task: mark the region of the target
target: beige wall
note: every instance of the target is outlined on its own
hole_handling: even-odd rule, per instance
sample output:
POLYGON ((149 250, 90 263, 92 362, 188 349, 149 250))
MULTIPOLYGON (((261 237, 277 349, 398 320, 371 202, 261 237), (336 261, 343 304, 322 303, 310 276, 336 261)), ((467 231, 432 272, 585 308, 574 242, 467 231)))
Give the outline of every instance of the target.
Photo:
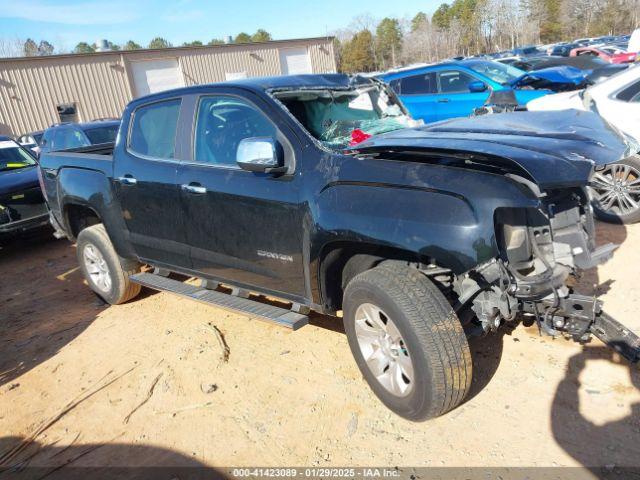
POLYGON ((279 49, 304 46, 308 49, 312 67, 314 73, 331 73, 336 71, 335 56, 331 39, 322 38, 254 44, 125 52, 114 52, 86 55, 71 55, 18 59, 0 59, 0 135, 16 135, 45 128, 58 121, 56 105, 67 103, 76 103, 79 121, 85 121, 105 117, 119 117, 124 107, 135 95, 129 67, 130 62, 163 58, 177 58, 183 75, 185 85, 190 85, 224 81, 226 73, 246 72, 248 77, 276 75, 281 75, 279 49))

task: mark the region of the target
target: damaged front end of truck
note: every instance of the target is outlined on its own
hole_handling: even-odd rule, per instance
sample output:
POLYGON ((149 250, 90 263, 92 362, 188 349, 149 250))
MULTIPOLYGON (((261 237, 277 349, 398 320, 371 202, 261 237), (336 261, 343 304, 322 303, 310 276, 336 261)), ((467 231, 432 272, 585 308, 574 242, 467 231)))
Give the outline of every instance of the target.
POLYGON ((475 327, 485 332, 495 331, 503 324, 536 323, 541 333, 556 336, 567 336, 578 342, 587 342, 593 334, 631 362, 640 362, 640 338, 604 312, 602 302, 596 296, 577 293, 575 288, 583 272, 608 261, 618 246, 611 243, 596 247, 594 218, 588 188, 590 176, 601 166, 631 156, 640 149, 636 142, 626 137, 595 115, 572 111, 537 114, 518 112, 473 119, 452 120, 423 128, 391 133, 367 140, 354 148, 360 155, 377 151, 379 156, 400 155, 406 159, 427 149, 459 149, 457 156, 467 159, 456 166, 464 168, 500 167, 536 200, 531 207, 496 207, 494 213, 496 256, 467 271, 455 274, 432 265, 423 271, 433 279, 447 285, 454 293, 455 309, 462 321, 471 314, 475 327))
MULTIPOLYGON (((633 363, 640 360, 640 338, 603 312, 602 302, 595 296, 585 296, 574 291, 582 272, 609 260, 617 245, 596 246, 594 220, 588 188, 593 170, 636 154, 640 147, 592 112, 517 112, 450 120, 425 126, 412 119, 392 91, 378 81, 354 76, 348 83, 345 76, 341 84, 333 86, 308 85, 269 92, 322 149, 348 155, 367 167, 368 185, 385 185, 423 191, 433 201, 409 206, 396 199, 398 211, 392 221, 396 233, 408 228, 401 240, 389 242, 402 249, 404 239, 411 238, 421 260, 415 264, 443 290, 467 331, 495 332, 502 324, 537 323, 542 334, 566 335, 581 343, 595 335, 633 363), (403 208, 424 212, 422 225, 401 220, 403 208), (473 258, 475 241, 486 246, 491 253, 473 258), (436 250, 461 261, 437 262, 436 250), (468 207, 474 219, 463 221, 461 215, 468 207), (428 211, 456 203, 454 207, 440 212, 428 211), (459 179, 461 171, 480 173, 459 179), (375 176, 379 164, 384 164, 381 175, 375 176)), ((387 230, 360 234, 389 241, 387 230)), ((361 182, 364 175, 351 168, 348 182, 361 182)), ((339 183, 341 175, 337 173, 331 184, 339 183)), ((379 189, 369 191, 371 195, 382 195, 379 189)))
POLYGON ((458 296, 458 310, 470 307, 485 332, 495 331, 502 323, 536 323, 541 333, 553 336, 568 336, 578 342, 587 342, 593 334, 632 363, 640 361, 640 338, 604 312, 602 303, 595 294, 591 296, 579 294, 574 290, 583 272, 607 261, 618 246, 613 243, 595 247, 594 223, 586 189, 569 189, 542 194, 540 208, 520 209, 501 208, 495 213, 496 233, 500 256, 455 279, 453 287, 458 296))

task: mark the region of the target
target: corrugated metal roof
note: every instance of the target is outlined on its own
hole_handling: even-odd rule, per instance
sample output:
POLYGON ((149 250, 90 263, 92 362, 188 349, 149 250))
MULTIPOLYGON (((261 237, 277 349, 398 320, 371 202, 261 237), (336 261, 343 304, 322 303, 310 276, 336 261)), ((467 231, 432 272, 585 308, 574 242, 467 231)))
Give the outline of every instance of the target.
POLYGON ((320 41, 333 41, 335 37, 330 36, 324 37, 313 37, 294 39, 273 40, 264 42, 256 42, 234 43, 214 45, 190 46, 182 46, 154 49, 144 48, 132 50, 117 50, 88 53, 74 53, 58 54, 41 56, 11 57, 0 58, 0 62, 23 61, 37 61, 47 59, 76 58, 117 55, 124 54, 124 56, 141 53, 159 53, 180 52, 188 50, 205 50, 210 49, 214 50, 223 49, 230 49, 244 47, 254 47, 264 45, 274 46, 307 42, 312 43, 320 41))

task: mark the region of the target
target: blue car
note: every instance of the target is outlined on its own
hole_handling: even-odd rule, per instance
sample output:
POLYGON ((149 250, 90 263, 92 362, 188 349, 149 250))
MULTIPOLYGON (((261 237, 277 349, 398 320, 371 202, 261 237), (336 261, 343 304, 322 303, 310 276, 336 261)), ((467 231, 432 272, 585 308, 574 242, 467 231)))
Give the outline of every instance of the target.
POLYGON ((414 118, 423 120, 428 123, 456 117, 468 116, 477 108, 484 104, 492 91, 513 90, 518 103, 523 105, 536 98, 549 94, 552 90, 542 89, 532 89, 530 84, 525 90, 518 88, 519 83, 531 76, 527 73, 511 66, 488 60, 461 60, 383 74, 379 78, 391 86, 414 118))

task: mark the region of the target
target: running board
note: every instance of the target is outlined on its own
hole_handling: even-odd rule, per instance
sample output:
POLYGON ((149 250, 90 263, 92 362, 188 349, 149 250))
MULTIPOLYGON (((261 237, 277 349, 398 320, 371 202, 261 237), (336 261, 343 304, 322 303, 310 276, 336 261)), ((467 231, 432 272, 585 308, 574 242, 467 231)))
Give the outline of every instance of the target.
POLYGON ((241 297, 184 283, 167 277, 152 273, 142 272, 130 276, 131 281, 156 290, 169 292, 198 301, 223 308, 233 310, 295 330, 300 328, 308 323, 308 316, 283 308, 241 297))

